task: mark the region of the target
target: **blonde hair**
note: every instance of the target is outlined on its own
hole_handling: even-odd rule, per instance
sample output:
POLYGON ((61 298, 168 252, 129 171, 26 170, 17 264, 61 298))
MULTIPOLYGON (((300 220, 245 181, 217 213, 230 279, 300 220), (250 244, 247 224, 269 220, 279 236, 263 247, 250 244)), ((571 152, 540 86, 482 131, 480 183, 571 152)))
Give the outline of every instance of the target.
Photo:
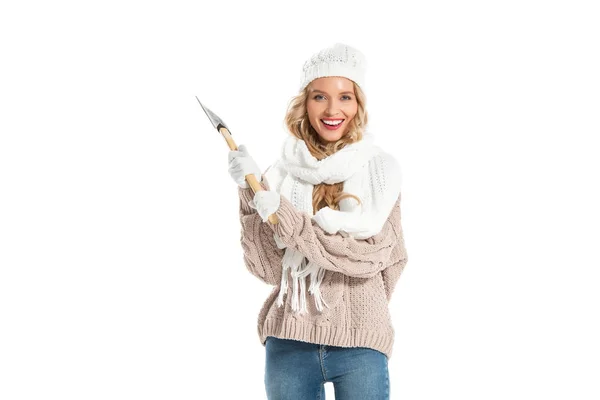
MULTIPOLYGON (((358 105, 358 109, 356 114, 349 124, 348 131, 338 141, 324 144, 320 142, 318 134, 310 123, 307 111, 306 104, 312 86, 309 84, 297 95, 290 100, 285 117, 285 123, 290 133, 305 142, 310 152, 316 159, 320 160, 334 153, 349 144, 362 140, 364 129, 368 121, 368 114, 366 110, 366 97, 364 93, 356 83, 352 81, 358 105)), ((314 186, 312 199, 313 213, 326 206, 339 211, 339 201, 348 197, 354 197, 360 204, 360 199, 355 195, 343 192, 343 182, 332 184, 321 183, 314 186)))

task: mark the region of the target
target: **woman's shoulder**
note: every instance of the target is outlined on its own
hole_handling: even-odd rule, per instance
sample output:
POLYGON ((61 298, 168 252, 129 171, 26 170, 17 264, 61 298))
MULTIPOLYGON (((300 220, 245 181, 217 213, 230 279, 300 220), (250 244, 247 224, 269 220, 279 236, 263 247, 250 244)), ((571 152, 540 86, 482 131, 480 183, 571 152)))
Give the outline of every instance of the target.
POLYGON ((281 184, 283 180, 287 173, 280 159, 278 159, 268 166, 263 174, 271 190, 280 191, 281 184))
MULTIPOLYGON (((351 193, 353 188, 357 188, 362 193, 361 200, 361 212, 355 215, 356 220, 350 228, 355 238, 364 239, 376 235, 381 232, 388 219, 394 220, 395 216, 394 211, 399 201, 402 181, 402 172, 398 160, 390 153, 380 150, 372 157, 366 165, 361 176, 351 180, 347 185, 351 193)), ((342 202, 352 200, 348 198, 340 201, 342 202)))
POLYGON ((401 166, 397 158, 389 152, 381 150, 369 160, 368 171, 368 175, 371 189, 375 198, 378 199, 386 198, 388 203, 395 200, 399 197, 402 185, 403 175, 401 166))

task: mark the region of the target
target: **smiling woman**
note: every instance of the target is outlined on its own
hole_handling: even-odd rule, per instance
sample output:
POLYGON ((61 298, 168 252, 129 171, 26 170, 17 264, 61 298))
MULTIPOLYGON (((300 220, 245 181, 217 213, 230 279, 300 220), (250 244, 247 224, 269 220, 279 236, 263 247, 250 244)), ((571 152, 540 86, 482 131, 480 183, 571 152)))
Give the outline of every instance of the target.
MULTIPOLYGON (((274 287, 259 313, 258 334, 266 352, 264 381, 268 399, 295 399, 324 398, 324 382, 333 382, 336 397, 347 399, 388 399, 390 394, 388 359, 392 353, 394 334, 388 304, 400 275, 408 261, 401 226, 400 203, 401 172, 398 163, 392 155, 374 144, 374 137, 366 129, 367 122, 366 99, 363 91, 365 79, 365 60, 361 52, 347 45, 338 43, 317 53, 304 64, 299 91, 290 101, 285 117, 288 133, 278 159, 261 174, 262 191, 239 187, 241 240, 246 268, 261 280, 274 287), (267 218, 273 213, 278 217, 279 224, 271 224, 267 218)), ((260 171, 245 149, 230 152, 230 173, 236 182, 243 182, 246 176, 260 171)))
POLYGON ((309 84, 309 95, 306 104, 307 113, 311 124, 323 142, 336 142, 347 133, 347 128, 358 111, 358 106, 353 83, 349 78, 337 77, 324 77, 316 79, 309 84))

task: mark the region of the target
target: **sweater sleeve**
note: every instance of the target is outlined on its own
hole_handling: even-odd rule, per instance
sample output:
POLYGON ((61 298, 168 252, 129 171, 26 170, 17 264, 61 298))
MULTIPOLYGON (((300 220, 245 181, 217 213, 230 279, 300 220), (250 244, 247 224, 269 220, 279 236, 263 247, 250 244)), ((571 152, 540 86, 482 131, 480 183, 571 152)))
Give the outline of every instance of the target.
POLYGON ((331 235, 325 231, 305 212, 297 210, 285 196, 281 196, 280 208, 275 212, 279 220, 278 224, 273 224, 269 221, 265 222, 279 237, 286 246, 291 247, 300 252, 310 261, 314 262, 324 269, 342 273, 349 276, 365 278, 373 277, 387 267, 394 250, 400 242, 401 230, 398 229, 400 225, 400 199, 399 196, 380 232, 366 239, 357 239, 340 232, 331 235))
MULTIPOLYGON (((241 225, 241 234, 240 241, 243 251, 244 262, 248 270, 259 279, 266 283, 274 286, 278 285, 281 279, 282 269, 282 260, 285 250, 279 249, 273 236, 273 231, 262 220, 260 216, 255 209, 249 206, 248 202, 253 199, 254 195, 252 188, 242 188, 238 186, 239 202, 239 214, 241 225)), ((261 185, 265 190, 270 190, 263 173, 261 185)))
POLYGON ((382 275, 387 299, 390 301, 395 288, 400 276, 402 273, 408 261, 407 251, 406 250, 402 226, 399 224, 397 227, 399 235, 398 234, 399 239, 398 243, 391 255, 389 265, 387 268, 382 271, 382 275))

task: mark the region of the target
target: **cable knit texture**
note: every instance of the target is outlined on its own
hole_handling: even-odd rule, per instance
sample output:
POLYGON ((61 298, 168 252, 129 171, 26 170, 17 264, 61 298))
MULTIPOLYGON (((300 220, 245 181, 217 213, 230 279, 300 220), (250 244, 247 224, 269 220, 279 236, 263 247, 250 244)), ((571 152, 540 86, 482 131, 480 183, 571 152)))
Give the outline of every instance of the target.
MULTIPOLYGON (((263 346, 267 336, 345 347, 368 347, 382 352, 389 358, 392 354, 395 333, 389 313, 388 305, 397 282, 408 260, 401 225, 400 194, 380 230, 369 238, 356 238, 342 231, 332 235, 326 232, 305 212, 297 210, 285 196, 281 196, 281 204, 276 213, 280 223, 274 225, 269 222, 263 222, 258 213, 247 204, 254 196, 252 189, 238 188, 240 202, 241 240, 245 265, 253 275, 274 288, 264 303, 258 317, 258 335, 263 346), (317 263, 326 270, 321 285, 322 296, 330 307, 319 313, 312 302, 308 302, 308 312, 304 314, 293 313, 289 287, 284 306, 278 307, 276 303, 280 288, 284 250, 278 247, 273 236, 274 231, 285 245, 302 253, 310 261, 317 263)), ((374 157, 368 166, 370 190, 381 190, 380 185, 386 178, 383 157, 374 157)), ((261 185, 265 190, 269 190, 269 183, 263 173, 261 185)))

